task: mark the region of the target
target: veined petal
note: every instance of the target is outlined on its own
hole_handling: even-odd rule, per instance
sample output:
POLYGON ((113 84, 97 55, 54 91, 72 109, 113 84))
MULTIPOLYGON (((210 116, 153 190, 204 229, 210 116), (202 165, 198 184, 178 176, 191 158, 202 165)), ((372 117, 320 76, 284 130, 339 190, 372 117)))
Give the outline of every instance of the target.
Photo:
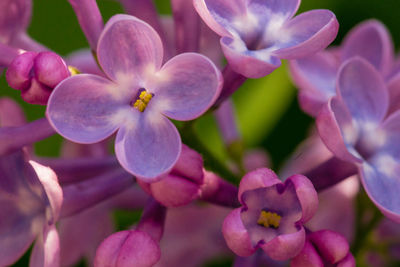
POLYGON ((283 26, 282 30, 287 36, 287 40, 285 41, 280 40, 277 46, 278 49, 272 53, 280 58, 289 59, 294 59, 304 57, 320 51, 328 46, 336 37, 338 31, 339 25, 335 15, 330 10, 312 10, 298 15, 283 26))
POLYGON ((275 56, 268 50, 248 50, 244 42, 239 39, 233 39, 229 37, 223 37, 220 42, 223 50, 223 52, 233 70, 238 73, 249 78, 260 78, 266 76, 272 72, 281 65, 280 59, 275 56))
POLYGON ((337 86, 337 94, 340 95, 348 109, 353 119, 365 122, 379 123, 385 117, 389 103, 389 94, 382 76, 372 65, 362 58, 357 57, 349 60, 344 63, 339 71, 337 86))
POLYGON ((118 131, 115 143, 115 149, 117 158, 121 165, 129 172, 141 179, 147 182, 155 181, 155 178, 170 171, 178 159, 181 151, 181 142, 179 134, 176 128, 168 119, 161 115, 150 113, 142 113, 134 123, 126 122, 118 131))
POLYGON ((222 76, 220 72, 209 59, 199 54, 193 53, 185 53, 177 56, 168 61, 159 72, 154 75, 154 81, 151 86, 155 96, 154 101, 161 101, 161 112, 165 115, 173 119, 180 120, 190 120, 199 116, 207 110, 214 102, 219 95, 222 87, 222 76))
POLYGON ((196 10, 205 23, 214 31, 221 36, 231 36, 230 31, 234 30, 234 21, 246 16, 246 5, 244 0, 193 0, 193 3, 196 10))
POLYGON ((119 110, 124 104, 129 105, 130 97, 125 95, 129 93, 123 91, 110 81, 95 75, 85 74, 74 76, 63 81, 55 88, 49 99, 46 114, 49 121, 55 130, 64 137, 72 141, 82 143, 94 143, 103 140, 112 134, 119 126, 124 121, 121 117, 119 121, 117 114, 119 110))
POLYGON ((56 267, 60 266, 60 250, 59 237, 55 226, 54 224, 49 226, 45 226, 43 231, 34 245, 30 259, 30 267, 56 267))
POLYGON ((380 22, 376 20, 368 20, 355 27, 347 36, 342 45, 342 55, 343 61, 355 56, 359 56, 365 59, 373 65, 378 70, 387 75, 392 66, 394 57, 393 44, 389 33, 385 26, 380 22))
POLYGON ((315 117, 316 117, 323 104, 328 103, 329 98, 336 94, 336 76, 339 65, 333 54, 327 51, 325 52, 321 52, 309 57, 291 61, 290 66, 291 75, 295 83, 299 88, 299 101, 303 110, 315 117))
POLYGON ((265 16, 273 14, 278 14, 285 20, 289 19, 294 16, 297 11, 300 4, 300 0, 247 0, 249 9, 253 11, 265 16))
POLYGON ((97 53, 98 51, 98 59, 101 66, 105 73, 114 81, 118 81, 127 77, 137 76, 142 79, 147 74, 158 70, 161 66, 163 58, 163 48, 161 40, 158 34, 151 26, 135 17, 127 15, 115 15, 107 23, 99 39, 97 53))

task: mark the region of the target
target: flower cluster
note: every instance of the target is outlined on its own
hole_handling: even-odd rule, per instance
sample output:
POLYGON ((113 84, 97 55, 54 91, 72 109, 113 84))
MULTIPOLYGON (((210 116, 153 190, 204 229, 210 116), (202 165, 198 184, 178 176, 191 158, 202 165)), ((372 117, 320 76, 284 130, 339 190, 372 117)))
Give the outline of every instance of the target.
POLYGON ((325 9, 316 9, 297 14, 301 0, 170 0, 171 16, 160 16, 153 0, 115 0, 113 4, 121 6, 127 14, 113 14, 106 23, 96 0, 67 0, 90 47, 64 56, 30 37, 27 32, 32 16, 32 0, 3 0, 0 4, 0 68, 4 80, 12 90, 3 89, 9 97, 0 97, 0 266, 62 267, 73 266, 83 261, 94 267, 200 266, 227 258, 235 266, 357 266, 374 257, 377 264, 392 264, 398 257, 400 210, 400 105, 400 70, 389 32, 380 21, 369 20, 357 25, 344 39, 340 46, 327 48, 338 35, 339 24, 334 13, 325 9), (266 114, 254 114, 253 103, 267 101, 254 92, 268 79, 282 83, 281 60, 288 60, 291 78, 297 88, 300 108, 315 120, 315 128, 284 164, 277 163, 274 153, 265 151, 268 146, 241 135, 251 119, 264 126, 266 114), (39 106, 40 117, 27 122, 22 105, 30 119, 35 105, 39 106), (59 134, 60 148, 54 148, 48 138, 59 134), (241 114, 240 101, 252 114, 244 119, 241 114), (37 153, 37 145, 50 149, 54 153, 37 153), (219 130, 219 138, 212 135, 219 130))

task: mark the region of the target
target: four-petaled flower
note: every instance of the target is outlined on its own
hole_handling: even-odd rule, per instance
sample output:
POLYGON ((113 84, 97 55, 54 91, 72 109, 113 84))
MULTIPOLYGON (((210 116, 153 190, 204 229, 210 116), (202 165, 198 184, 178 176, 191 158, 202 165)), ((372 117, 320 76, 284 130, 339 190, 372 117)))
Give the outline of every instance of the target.
POLYGON ((66 138, 79 143, 95 143, 108 137, 118 129, 115 144, 116 155, 121 165, 129 172, 147 181, 153 181, 157 177, 168 172, 178 160, 181 149, 181 141, 177 129, 166 117, 177 120, 190 120, 199 116, 209 108, 218 96, 222 85, 222 77, 220 72, 208 58, 195 53, 185 53, 172 58, 161 67, 163 58, 163 48, 160 37, 148 24, 134 17, 126 15, 116 15, 110 19, 100 37, 97 50, 99 64, 110 80, 98 76, 86 74, 68 78, 55 88, 48 102, 47 117, 57 132, 66 138))

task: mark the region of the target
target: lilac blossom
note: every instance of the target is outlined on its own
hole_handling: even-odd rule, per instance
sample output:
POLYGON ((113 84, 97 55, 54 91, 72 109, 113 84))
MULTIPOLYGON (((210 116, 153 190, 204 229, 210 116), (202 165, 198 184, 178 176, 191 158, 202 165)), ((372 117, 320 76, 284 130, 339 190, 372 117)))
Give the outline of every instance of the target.
POLYGON ((317 119, 317 124, 320 136, 330 151, 337 157, 345 161, 355 164, 358 168, 364 188, 371 199, 384 214, 395 221, 400 222, 400 205, 398 194, 400 188, 399 165, 398 157, 399 153, 399 111, 386 116, 389 104, 389 96, 387 88, 381 74, 372 65, 362 58, 356 57, 347 61, 339 70, 336 97, 331 98, 321 111, 317 119))
POLYGON ((107 24, 99 39, 97 52, 100 65, 111 80, 90 74, 78 75, 65 80, 55 89, 50 97, 47 109, 47 116, 55 129, 66 138, 79 143, 94 143, 105 139, 117 130, 115 149, 118 160, 123 167, 133 174, 148 181, 168 172, 173 166, 179 157, 181 146, 180 136, 176 128, 165 116, 178 120, 191 120, 201 115, 212 105, 219 93, 222 82, 220 73, 211 61, 205 57, 194 53, 181 54, 171 59, 162 67, 163 50, 160 38, 150 26, 134 17, 126 15, 115 15, 107 24))
POLYGON ((240 183, 238 197, 240 202, 243 206, 232 211, 225 219, 222 230, 226 241, 230 249, 240 256, 250 256, 259 248, 263 249, 266 254, 271 258, 275 260, 286 260, 295 256, 300 252, 304 245, 306 235, 303 224, 312 218, 317 208, 318 204, 317 194, 310 181, 305 177, 301 175, 294 175, 290 177, 283 184, 271 170, 267 169, 257 169, 244 176, 240 183))
POLYGON ((339 267, 355 267, 355 260, 349 249, 349 245, 345 238, 338 233, 328 230, 320 230, 320 231, 309 233, 303 249, 291 262, 291 267, 310 267, 308 266, 322 267, 328 265, 333 265, 339 267))
POLYGON ((29 248, 32 243, 36 239, 30 259, 30 267, 55 267, 59 266, 59 242, 55 224, 59 217, 63 196, 61 188, 58 184, 56 174, 50 169, 32 161, 26 161, 24 153, 21 150, 4 156, 0 156, 0 211, 2 220, 0 226, 0 266, 9 265, 16 261, 29 248))
POLYGON ((21 96, 27 103, 45 105, 53 89, 63 80, 71 75, 66 64, 62 58, 53 52, 42 52, 38 53, 34 52, 26 52, 15 57, 9 66, 6 73, 6 78, 9 85, 13 88, 21 91, 21 96))
POLYGON ((282 64, 280 59, 296 59, 312 54, 323 49, 333 41, 338 31, 338 23, 334 14, 327 10, 315 10, 303 13, 293 18, 300 4, 300 0, 272 1, 265 1, 255 0, 251 1, 239 0, 232 1, 228 0, 193 0, 194 5, 198 13, 209 27, 222 37, 220 43, 230 66, 235 72, 250 78, 260 78, 270 73, 282 64))
MULTIPOLYGON (((335 47, 306 58, 295 60, 290 62, 290 68, 292 77, 299 90, 298 96, 300 105, 303 110, 309 114, 315 117, 321 108, 330 98, 336 94, 336 79, 339 68, 343 62, 352 57, 357 56, 364 58, 368 61, 385 77, 387 82, 397 87, 398 82, 393 81, 389 76, 393 68, 394 54, 393 44, 389 32, 383 24, 375 20, 368 20, 358 25, 349 33, 348 33, 340 47, 335 47)), ((394 95, 399 90, 392 89, 394 95)))

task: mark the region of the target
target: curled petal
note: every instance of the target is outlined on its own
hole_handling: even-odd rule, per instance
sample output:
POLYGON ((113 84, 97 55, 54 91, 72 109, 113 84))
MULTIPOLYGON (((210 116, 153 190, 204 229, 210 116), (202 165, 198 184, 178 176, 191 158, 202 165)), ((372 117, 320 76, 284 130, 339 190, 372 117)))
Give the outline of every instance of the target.
POLYGON ((345 258, 349 251, 349 245, 346 239, 341 235, 335 232, 328 230, 319 230, 321 231, 314 232, 309 235, 311 241, 317 248, 319 252, 325 260, 332 264, 338 263, 341 260, 345 258))
POLYGON ((291 260, 290 265, 292 267, 311 267, 309 266, 316 267, 323 267, 324 265, 323 261, 314 247, 307 239, 301 252, 291 260))
POLYGON ((155 82, 151 86, 155 96, 154 101, 159 98, 162 103, 161 113, 173 119, 180 120, 190 120, 199 116, 207 110, 214 102, 219 95, 222 87, 222 76, 220 72, 212 62, 204 56, 194 53, 185 53, 177 56, 168 61, 154 77, 155 82))
POLYGON ((94 143, 103 140, 112 134, 118 127, 118 122, 113 119, 120 105, 122 97, 119 95, 120 91, 116 86, 109 81, 98 76, 87 74, 83 74, 74 76, 63 81, 55 88, 48 102, 46 114, 49 121, 57 132, 64 137, 72 141, 82 143, 94 143))
POLYGON ((241 213, 241 208, 237 208, 230 213, 225 219, 223 223, 222 230, 225 240, 229 248, 235 253, 240 256, 245 257, 252 255, 256 250, 252 245, 249 234, 243 224, 240 213, 241 213))
POLYGON ((281 183, 281 182, 278 177, 272 170, 265 168, 261 168, 250 172, 245 175, 242 179, 239 186, 238 198, 241 203, 242 203, 242 194, 246 191, 253 190, 259 188, 268 187, 277 184, 281 183))
POLYGON ((56 267, 60 266, 60 248, 59 237, 55 225, 46 226, 43 233, 39 237, 34 246, 32 252, 30 259, 30 267, 56 267))
POLYGON ((346 257, 339 262, 338 261, 337 267, 354 267, 356 266, 356 262, 354 256, 349 252, 346 257))
POLYGON ((180 156, 178 160, 174 166, 172 172, 175 175, 181 176, 187 178, 192 181, 198 184, 202 184, 204 179, 203 170, 203 161, 202 157, 199 153, 194 150, 183 144, 182 145, 182 150, 180 156))
POLYGON ((115 148, 117 159, 124 168, 131 173, 148 182, 155 181, 157 177, 166 173, 170 171, 178 159, 181 151, 181 142, 179 134, 175 126, 166 118, 162 116, 154 114, 145 114, 147 110, 133 122, 126 122, 118 131, 115 143, 115 148))
POLYGON ((161 40, 158 34, 151 26, 135 17, 127 15, 115 15, 107 23, 99 39, 97 53, 98 51, 98 59, 101 66, 104 71, 109 77, 115 81, 121 80, 126 76, 138 76, 142 78, 149 72, 157 71, 160 67, 163 59, 163 48, 161 40))
POLYGON ((289 41, 285 42, 281 42, 278 47, 282 48, 272 52, 273 54, 280 58, 289 59, 294 59, 304 57, 320 51, 328 46, 335 38, 338 31, 339 25, 335 15, 330 10, 313 10, 301 14, 297 16, 284 25, 282 31, 287 33, 289 41))
POLYGON ((293 183, 295 188, 296 194, 299 200, 302 210, 302 214, 303 214, 301 219, 302 223, 304 223, 311 219, 314 215, 318 208, 318 196, 316 191, 313 185, 310 180, 306 177, 302 175, 293 175, 286 180, 285 183, 289 182, 289 181, 293 183))
POLYGON ((140 231, 122 231, 114 234, 105 239, 97 249, 94 264, 95 267, 127 267, 131 266, 140 267, 150 267, 157 263, 160 258, 160 250, 159 246, 147 233, 140 231))
POLYGON ((229 37, 223 37, 220 42, 223 50, 223 52, 233 70, 238 73, 249 78, 260 78, 266 76, 272 72, 282 64, 279 59, 269 51, 257 50, 252 51, 248 50, 244 43, 242 41, 237 39, 235 40, 229 37))
POLYGON ((355 56, 359 56, 365 59, 373 65, 378 70, 385 74, 387 74, 392 66, 394 56, 393 45, 390 34, 384 25, 380 22, 376 20, 367 20, 354 28, 347 36, 342 45, 342 55, 343 61, 355 56))
POLYGON ((359 57, 348 60, 344 63, 339 71, 337 86, 337 94, 340 95, 348 109, 353 119, 360 120, 367 122, 380 122, 386 114, 389 103, 389 98, 388 91, 382 76, 372 65, 365 60, 359 57))
POLYGON ((298 231, 291 234, 286 234, 280 235, 274 238, 270 241, 260 246, 265 252, 268 256, 275 260, 286 260, 292 258, 300 253, 304 245, 305 241, 305 231, 303 227, 298 231))

